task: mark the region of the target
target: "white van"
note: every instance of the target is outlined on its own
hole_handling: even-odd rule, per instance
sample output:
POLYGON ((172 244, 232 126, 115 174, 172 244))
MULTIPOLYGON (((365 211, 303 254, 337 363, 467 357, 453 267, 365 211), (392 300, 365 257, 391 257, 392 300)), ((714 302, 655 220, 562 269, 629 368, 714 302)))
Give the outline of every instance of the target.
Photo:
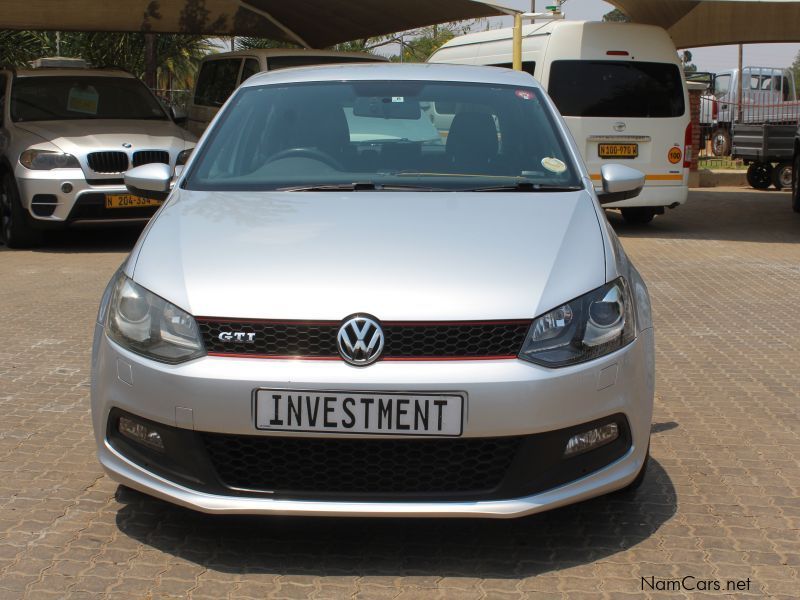
POLYGON ((387 61, 385 57, 366 53, 292 49, 249 49, 240 51, 206 55, 202 61, 188 110, 188 128, 190 132, 199 137, 224 103, 235 89, 243 82, 258 72, 313 65, 341 63, 387 61))
MULTIPOLYGON (((565 119, 582 153, 593 179, 599 186, 601 166, 606 162, 625 162, 647 174, 646 186, 638 198, 606 205, 611 208, 620 208, 625 219, 634 223, 648 223, 656 215, 685 202, 688 194, 688 174, 691 158, 691 125, 688 95, 677 52, 666 31, 658 27, 636 24, 569 21, 550 21, 543 24, 531 24, 523 28, 523 69, 534 76, 546 89, 565 119)), ((466 35, 452 39, 430 57, 429 62, 512 67, 512 30, 507 28, 466 35)))

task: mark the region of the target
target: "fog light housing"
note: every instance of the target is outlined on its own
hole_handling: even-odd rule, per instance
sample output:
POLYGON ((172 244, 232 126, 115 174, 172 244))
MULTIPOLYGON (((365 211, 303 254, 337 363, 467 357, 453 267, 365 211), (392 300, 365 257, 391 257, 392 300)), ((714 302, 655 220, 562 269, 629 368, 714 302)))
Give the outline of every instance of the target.
POLYGON ((128 417, 119 417, 118 428, 120 434, 149 448, 162 452, 164 451, 164 445, 160 433, 153 428, 128 417))
POLYGON ((595 449, 612 442, 619 437, 619 428, 616 422, 612 422, 594 428, 571 437, 567 442, 564 453, 564 458, 575 456, 595 449))

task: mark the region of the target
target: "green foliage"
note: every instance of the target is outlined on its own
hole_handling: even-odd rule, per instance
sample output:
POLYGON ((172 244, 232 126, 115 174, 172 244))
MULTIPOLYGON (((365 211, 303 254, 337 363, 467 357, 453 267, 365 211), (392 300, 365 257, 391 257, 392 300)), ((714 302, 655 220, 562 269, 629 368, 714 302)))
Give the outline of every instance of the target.
POLYGON ((616 8, 611 11, 607 13, 603 16, 603 22, 630 22, 630 18, 623 12, 619 9, 616 8))
MULTIPOLYGON (((145 69, 145 33, 67 32, 62 33, 26 31, 0 31, 0 63, 22 66, 39 57, 60 55, 67 57, 82 58, 95 66, 114 66, 127 70, 139 77, 143 76, 145 69)), ((159 80, 166 87, 168 81, 172 87, 190 87, 200 58, 208 52, 211 46, 203 37, 186 35, 157 34, 155 38, 159 80)))
MULTIPOLYGON (((800 53, 799 51, 790 67, 793 72, 796 86, 800 86, 800 53)), ((800 90, 797 91, 800 93, 800 90)))
POLYGON ((693 57, 692 53, 688 50, 685 50, 680 54, 680 58, 683 65, 683 69, 685 73, 693 73, 697 71, 697 66, 692 63, 693 57))

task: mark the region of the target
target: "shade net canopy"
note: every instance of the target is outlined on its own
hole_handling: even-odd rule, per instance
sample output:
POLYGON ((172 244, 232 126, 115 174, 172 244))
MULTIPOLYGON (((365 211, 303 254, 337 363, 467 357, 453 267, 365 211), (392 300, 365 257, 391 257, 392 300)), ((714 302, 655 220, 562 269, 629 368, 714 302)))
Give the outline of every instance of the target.
POLYGON ((316 48, 324 48, 345 41, 377 36, 439 23, 504 14, 507 7, 523 10, 530 2, 516 0, 485 2, 466 0, 279 0, 96 0, 0 0, 0 29, 18 29, 76 31, 110 31, 117 32, 146 31, 158 33, 186 33, 225 36, 231 35, 264 37, 316 48))
POLYGON ((656 25, 666 28, 678 48, 684 48, 743 43, 782 42, 800 42, 800 1, 795 0, 607 0, 627 14, 634 22, 656 25))

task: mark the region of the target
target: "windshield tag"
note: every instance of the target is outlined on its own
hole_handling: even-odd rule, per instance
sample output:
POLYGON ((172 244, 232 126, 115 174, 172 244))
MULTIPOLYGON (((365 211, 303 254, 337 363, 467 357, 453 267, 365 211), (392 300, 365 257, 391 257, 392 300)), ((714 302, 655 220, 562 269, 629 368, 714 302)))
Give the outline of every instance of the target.
POLYGON ((404 101, 404 97, 392 97, 391 101, 393 102, 391 103, 403 103, 404 101))
POLYGON ((93 115, 98 114, 99 95, 97 91, 92 85, 82 89, 76 85, 70 89, 68 97, 67 111, 93 115))
POLYGON ((541 163, 544 168, 554 173, 563 173, 567 168, 565 163, 559 159, 554 157, 546 157, 541 160, 541 163))
POLYGON ((534 94, 531 92, 527 90, 516 90, 515 93, 516 96, 523 100, 531 100, 534 98, 534 94))

